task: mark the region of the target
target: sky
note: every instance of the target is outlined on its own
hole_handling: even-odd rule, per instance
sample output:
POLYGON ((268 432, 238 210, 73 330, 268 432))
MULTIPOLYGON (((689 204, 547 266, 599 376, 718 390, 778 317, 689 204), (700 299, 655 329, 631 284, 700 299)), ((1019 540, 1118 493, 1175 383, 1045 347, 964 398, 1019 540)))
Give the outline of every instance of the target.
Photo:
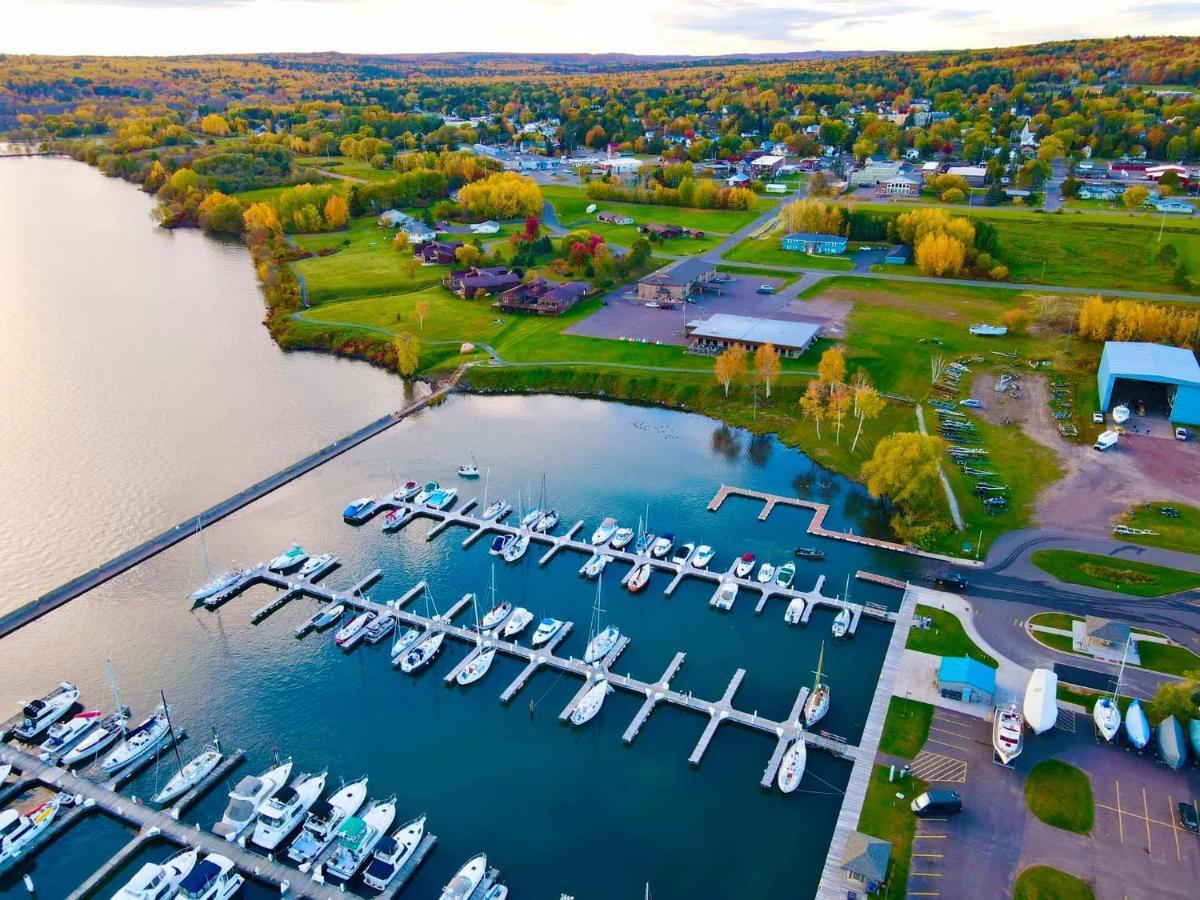
POLYGON ((1067 0, 1053 3, 1037 0, 745 0, 341 0, 0 0, 0 52, 59 54, 160 55, 334 50, 349 53, 414 53, 447 51, 574 52, 705 55, 813 50, 896 50, 992 47, 1068 38, 1147 34, 1200 34, 1200 0, 1067 0))

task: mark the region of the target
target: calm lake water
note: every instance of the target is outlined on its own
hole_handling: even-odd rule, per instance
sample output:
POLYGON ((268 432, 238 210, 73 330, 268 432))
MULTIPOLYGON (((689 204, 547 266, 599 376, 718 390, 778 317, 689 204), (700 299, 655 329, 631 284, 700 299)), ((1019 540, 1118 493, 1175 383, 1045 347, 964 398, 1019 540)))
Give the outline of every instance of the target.
MULTIPOLYGON (((706 720, 661 706, 630 747, 620 739, 640 700, 618 691, 584 729, 561 726, 557 716, 579 687, 577 679, 543 671, 506 708, 497 698, 521 666, 501 657, 478 685, 451 689, 441 679, 468 650, 452 641, 431 668, 414 679, 389 668, 386 645, 341 653, 327 634, 296 640, 291 631, 314 607, 299 600, 255 626, 248 619, 275 591, 256 587, 212 614, 181 599, 205 576, 199 541, 191 539, 4 640, 0 665, 0 709, 66 678, 77 682, 88 705, 111 707, 103 662, 112 658, 124 701, 145 715, 165 689, 176 721, 191 732, 184 756, 215 726, 227 747, 245 747, 249 760, 237 774, 263 770, 276 750, 307 772, 329 767, 331 780, 370 775, 372 796, 395 795, 403 821, 423 811, 440 842, 405 895, 429 897, 474 853, 484 849, 518 897, 640 898, 648 881, 656 898, 812 896, 850 765, 814 751, 801 790, 788 797, 757 786, 774 743, 767 736, 725 725, 697 768, 686 762, 706 720)), ((384 602, 425 578, 442 610, 468 591, 486 592, 492 560, 483 541, 464 551, 459 528, 427 541, 431 523, 420 519, 398 535, 382 535, 379 520, 354 529, 339 514, 349 499, 389 491, 394 479, 439 479, 470 499, 485 488, 453 475, 471 450, 490 471, 489 496, 511 498, 546 479, 550 501, 569 523, 612 515, 632 526, 648 506, 651 529, 714 545, 720 569, 746 550, 781 563, 805 537, 808 513, 780 507, 764 524, 757 503, 730 499, 717 515, 704 509, 721 482, 822 499, 833 505, 829 524, 878 534, 879 510, 859 488, 814 466, 804 455, 698 416, 567 398, 460 397, 410 420, 205 531, 214 564, 258 562, 298 540, 311 552, 334 552, 343 563, 327 580, 342 587, 378 565, 385 574, 369 595, 384 602)), ((67 552, 57 532, 79 507, 66 495, 50 508, 65 482, 104 494, 106 503, 141 512, 153 472, 166 481, 153 502, 167 522, 319 442, 331 418, 347 430, 387 408, 392 382, 363 367, 257 349, 253 361, 234 359, 257 319, 257 299, 241 251, 178 233, 165 237, 163 254, 185 245, 226 274, 195 272, 230 308, 201 328, 173 309, 179 293, 147 292, 130 320, 160 317, 176 324, 172 345, 129 343, 109 364, 129 370, 111 381, 141 385, 168 408, 181 390, 175 367, 202 366, 229 385, 206 393, 211 408, 198 415, 147 416, 136 465, 119 453, 87 464, 65 451, 51 460, 25 457, 55 487, 23 494, 39 508, 15 510, 5 534, 34 526, 52 550, 21 534, 5 547, 13 577, 55 582, 41 570, 67 552), (287 453, 274 433, 220 405, 266 403, 290 410, 287 453), (198 417, 210 449, 199 466, 194 458, 198 417), (185 476, 175 455, 193 459, 185 476)), ((662 575, 636 597, 617 586, 624 567, 613 566, 604 582, 605 617, 633 639, 614 669, 655 681, 677 650, 688 656, 673 685, 715 699, 738 667, 748 670, 735 704, 780 719, 812 674, 823 641, 834 706, 821 727, 857 741, 891 629, 866 620, 853 640, 832 642, 826 612, 805 628, 785 626, 780 600, 758 617, 744 595, 728 615, 707 608, 712 587, 687 581, 668 599, 662 575)), ((583 651, 595 588, 576 574, 584 559, 565 551, 543 569, 532 551, 519 564, 495 568, 499 596, 577 624, 560 653, 583 651)), ((85 821, 0 884, 0 896, 22 896, 18 875, 30 871, 42 897, 63 897, 130 836, 122 827, 98 817, 85 821)), ((113 402, 104 386, 88 385, 105 411, 79 405, 48 381, 41 404, 6 442, 25 445, 28 431, 61 433, 88 453, 120 424, 92 418, 144 416, 137 401, 113 402)), ((822 540, 828 561, 801 564, 797 583, 808 588, 824 573, 827 593, 839 593, 857 568, 904 576, 908 561, 878 552, 822 540)), ((145 199, 76 165, 39 162, 90 190, 112 189, 106 218, 136 232, 145 199)), ((142 532, 106 533, 127 523, 118 515, 111 524, 81 523, 71 555, 92 562, 135 540, 142 532)), ((219 818, 226 796, 218 788, 184 817, 206 828, 219 818)), ((171 773, 166 759, 127 788, 145 797, 171 773)), ((851 582, 853 598, 897 606, 894 590, 851 582)), ((157 264, 140 258, 105 270, 118 282, 157 264)), ((91 283, 89 293, 123 298, 121 285, 91 283)), ((123 874, 168 851, 150 847, 123 874)), ((41 347, 39 315, 22 331, 41 347)), ((197 290, 191 305, 219 302, 197 290)), ((252 885, 246 896, 275 895, 252 885)), ((2 464, 30 478, 11 458, 2 464)))

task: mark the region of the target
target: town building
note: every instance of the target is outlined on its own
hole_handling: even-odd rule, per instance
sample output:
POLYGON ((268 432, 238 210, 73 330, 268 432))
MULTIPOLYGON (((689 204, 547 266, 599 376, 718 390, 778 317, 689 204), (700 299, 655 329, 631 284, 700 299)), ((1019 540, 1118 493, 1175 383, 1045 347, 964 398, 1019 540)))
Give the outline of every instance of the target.
POLYGON ((726 185, 730 187, 746 187, 750 184, 751 180, 750 176, 742 173, 737 173, 725 178, 726 185))
POLYGON ((500 229, 500 225, 496 221, 490 220, 478 223, 471 224, 470 229, 473 234, 480 235, 488 235, 498 233, 500 229))
POLYGON ((522 270, 499 267, 474 267, 467 269, 451 271, 443 280, 443 285, 462 298, 469 299, 498 294, 522 283, 522 270))
POLYGON ((1107 411, 1121 402, 1133 408, 1144 407, 1150 415, 1164 416, 1174 423, 1182 425, 1200 425, 1200 366, 1192 350, 1150 343, 1109 341, 1105 344, 1097 376, 1101 410, 1107 411))
POLYGON ((852 187, 875 187, 905 172, 908 166, 904 162, 887 160, 878 162, 868 159, 864 166, 850 173, 849 182, 852 187))
POLYGON ((883 262, 887 264, 904 265, 910 263, 912 258, 912 248, 907 245, 901 244, 892 247, 888 250, 883 262))
POLYGON ((607 211, 602 211, 597 214, 598 221, 616 225, 630 225, 635 222, 631 217, 622 213, 607 211))
POLYGON ((882 192, 891 196, 899 196, 914 197, 919 194, 921 187, 921 182, 905 175, 896 175, 882 184, 882 192))
POLYGON ((691 238, 704 238, 704 232, 677 225, 657 223, 645 223, 637 226, 637 230, 641 233, 650 235, 663 240, 673 239, 685 236, 691 238))
POLYGON ((706 319, 690 321, 684 328, 689 341, 688 350, 693 353, 716 354, 735 344, 740 345, 752 352, 762 345, 770 343, 785 357, 797 357, 802 355, 821 334, 820 325, 815 323, 751 317, 727 314, 716 314, 706 319))
POLYGON ((1193 214, 1195 210, 1194 206, 1186 200, 1175 198, 1167 198, 1148 201, 1157 212, 1180 214, 1193 214))
POLYGON ((752 175, 759 178, 772 177, 777 174, 786 161, 784 156, 780 155, 771 154, 759 157, 751 162, 750 167, 752 175))
POLYGON ((801 252, 816 255, 840 255, 846 252, 848 244, 847 238, 836 234, 799 232, 787 234, 782 240, 781 247, 785 250, 801 252))
POLYGON ((515 286, 501 293, 495 307, 506 312, 520 312, 546 316, 558 316, 573 306, 591 291, 591 284, 586 282, 573 282, 559 283, 537 278, 529 282, 515 286))
POLYGON ((695 293, 705 285, 716 278, 716 264, 697 257, 678 261, 645 276, 638 281, 637 292, 638 299, 647 301, 678 302, 695 293))
POLYGON ((883 884, 886 880, 892 847, 891 842, 867 835, 855 830, 848 834, 842 856, 841 865, 847 883, 855 887, 854 895, 860 889, 869 896, 880 891, 883 884))
POLYGON ((982 187, 986 184, 987 176, 987 171, 986 167, 980 166, 950 166, 945 174, 961 177, 972 187, 982 187))
POLYGON ((414 255, 427 264, 451 265, 456 262, 456 250, 462 246, 462 242, 441 242, 433 240, 414 246, 414 255))
POLYGON ((633 157, 613 157, 598 161, 597 166, 605 175, 627 176, 637 175, 644 161, 633 157))
POLYGON ((993 701, 996 691, 996 670, 971 657, 943 657, 939 666, 937 681, 937 688, 940 695, 948 699, 966 702, 989 704, 993 701))
POLYGON ((1085 185, 1080 187, 1078 194, 1078 198, 1082 200, 1096 200, 1111 201, 1115 200, 1123 194, 1125 190, 1125 186, 1105 186, 1085 185))

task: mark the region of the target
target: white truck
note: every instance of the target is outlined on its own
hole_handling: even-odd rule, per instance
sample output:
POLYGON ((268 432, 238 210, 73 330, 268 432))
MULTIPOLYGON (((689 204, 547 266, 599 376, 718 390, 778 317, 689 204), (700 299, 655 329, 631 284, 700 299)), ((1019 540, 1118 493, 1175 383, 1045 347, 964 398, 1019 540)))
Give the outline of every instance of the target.
POLYGON ((1119 434, 1116 430, 1109 429, 1101 433, 1094 444, 1094 450, 1104 451, 1117 445, 1119 434))

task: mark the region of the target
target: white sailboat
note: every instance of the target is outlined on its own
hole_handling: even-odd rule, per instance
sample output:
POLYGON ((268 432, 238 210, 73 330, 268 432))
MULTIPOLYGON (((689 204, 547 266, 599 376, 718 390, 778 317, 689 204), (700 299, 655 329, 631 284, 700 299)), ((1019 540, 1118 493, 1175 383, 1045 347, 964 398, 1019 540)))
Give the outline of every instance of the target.
POLYGON ((1113 694, 1101 696, 1096 702, 1093 709, 1093 718, 1097 729, 1101 734, 1106 742, 1112 742, 1119 731, 1122 721, 1122 716, 1118 701, 1121 683, 1126 662, 1130 639, 1127 641, 1113 694))
POLYGON ((483 677, 490 668, 496 653, 496 647, 484 645, 483 636, 476 597, 472 594, 472 603, 476 625, 476 655, 468 664, 457 673, 456 680, 458 684, 464 686, 474 683, 483 677))
POLYGON ((214 734, 213 741, 207 745, 193 758, 181 766, 178 772, 153 797, 151 801, 160 804, 166 804, 181 796, 201 782, 219 765, 223 757, 218 737, 214 734))
POLYGON ((807 753, 807 747, 802 734, 785 752, 777 774, 777 783, 781 791, 786 794, 794 792, 798 787, 802 779, 806 765, 807 753))
POLYGON ((575 725, 580 726, 587 723, 598 714, 607 695, 612 689, 606 680, 600 679, 587 691, 570 715, 570 721, 575 725))
POLYGON ((804 717, 806 726, 810 729, 828 713, 831 698, 829 685, 822 681, 824 642, 822 642, 819 655, 818 668, 815 672, 814 686, 807 699, 804 708, 804 717))
POLYGON ((485 482, 483 503, 481 512, 479 518, 484 521, 489 521, 497 518, 506 505, 503 500, 488 501, 490 477, 490 466, 485 472, 485 482))
POLYGON ((620 637, 620 630, 611 625, 601 629, 601 623, 603 612, 601 605, 601 598, 602 578, 598 578, 596 595, 589 630, 589 641, 584 652, 584 662, 590 665, 598 662, 606 658, 616 645, 620 637))
POLYGON ((213 575, 211 564, 203 530, 201 517, 197 517, 197 533, 200 538, 204 558, 206 582, 198 589, 190 594, 188 599, 194 602, 202 601, 231 587, 244 573, 242 569, 236 566, 232 569, 213 575))
POLYGON ((518 561, 523 557, 529 546, 530 542, 530 538, 528 532, 522 532, 516 536, 514 540, 506 546, 502 554, 504 561, 510 563, 518 561))
POLYGON ((479 467, 472 451, 470 454, 471 463, 458 466, 457 473, 460 477, 467 478, 475 478, 479 477, 480 471, 479 467))
POLYGON ((848 632, 852 619, 852 615, 849 607, 843 607, 836 616, 832 626, 832 633, 835 638, 840 638, 845 636, 848 632))

